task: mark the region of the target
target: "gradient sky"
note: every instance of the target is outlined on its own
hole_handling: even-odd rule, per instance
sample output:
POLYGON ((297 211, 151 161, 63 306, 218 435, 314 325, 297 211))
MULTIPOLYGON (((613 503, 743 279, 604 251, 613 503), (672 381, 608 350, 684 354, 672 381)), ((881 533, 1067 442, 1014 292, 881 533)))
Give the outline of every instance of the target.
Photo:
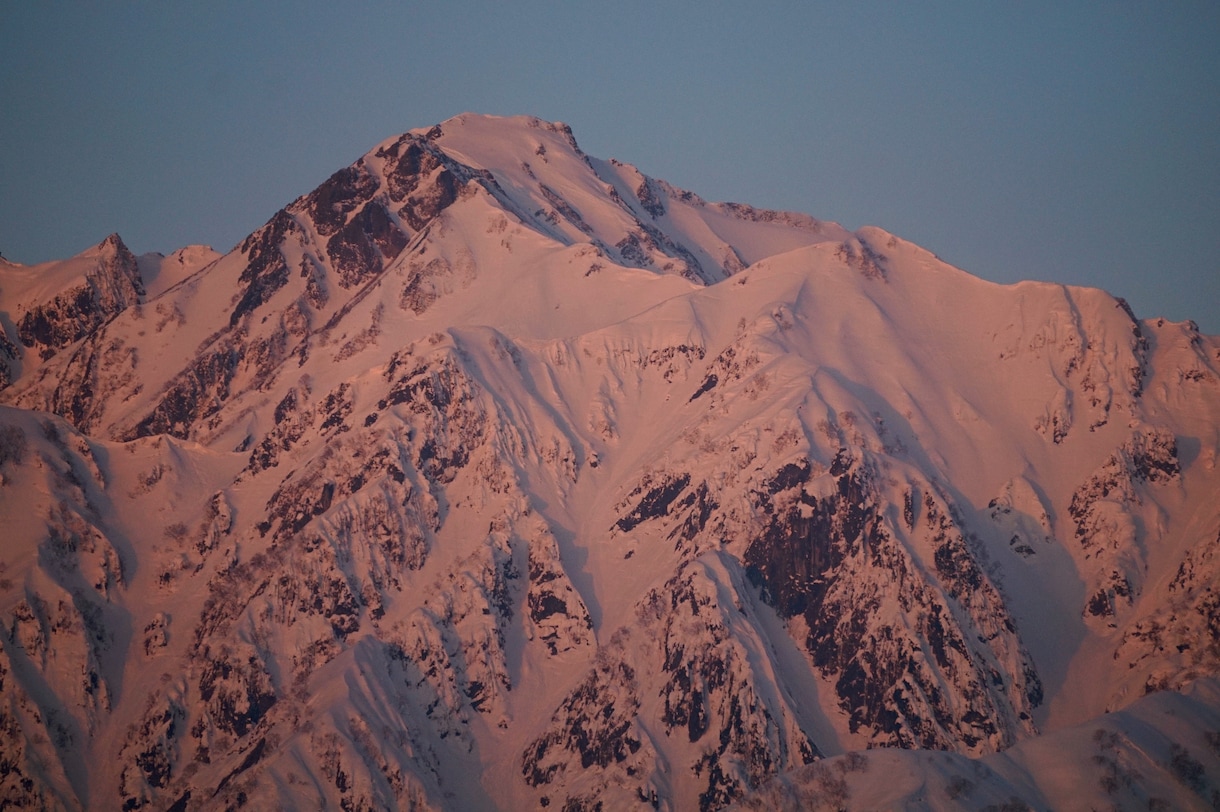
POLYGON ((533 115, 569 123, 586 153, 632 162, 647 173, 711 198, 801 211, 854 228, 872 223, 913 241, 976 275, 1000 282, 1034 279, 1099 286, 1128 299, 1140 317, 1194 318, 1206 332, 1220 333, 1220 2, 718 2, 518 2, 65 3, 0 0, 0 254, 27 264, 72 255, 117 231, 137 254, 204 242, 226 251, 287 203, 389 136, 467 111, 533 115))

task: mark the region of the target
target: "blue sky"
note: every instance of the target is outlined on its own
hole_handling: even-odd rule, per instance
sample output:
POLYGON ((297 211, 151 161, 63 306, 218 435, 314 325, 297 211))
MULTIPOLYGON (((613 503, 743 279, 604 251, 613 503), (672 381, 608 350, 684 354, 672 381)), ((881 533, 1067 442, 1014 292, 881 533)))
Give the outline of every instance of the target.
POLYGON ((24 264, 70 256, 117 230, 134 251, 167 251, 191 242, 228 250, 285 204, 390 135, 464 112, 525 113, 569 123, 587 153, 621 159, 710 199, 803 211, 853 227, 878 224, 977 275, 1000 282, 1034 279, 1099 286, 1130 300, 1138 315, 1196 319, 1207 332, 1220 333, 1220 8, 1216 2, 934 2, 576 3, 572 2, 134 3, 85 4, 0 0, 0 254, 24 264))

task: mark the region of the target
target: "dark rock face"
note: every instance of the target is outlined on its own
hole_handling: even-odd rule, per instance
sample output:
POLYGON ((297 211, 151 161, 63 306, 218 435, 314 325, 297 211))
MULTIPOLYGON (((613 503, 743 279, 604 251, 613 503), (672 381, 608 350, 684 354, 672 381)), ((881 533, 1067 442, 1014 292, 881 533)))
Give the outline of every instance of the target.
POLYGON ((239 277, 243 286, 237 303, 230 315, 230 326, 235 326, 244 317, 269 300, 271 296, 288 282, 289 270, 282 249, 284 241, 289 235, 300 231, 300 227, 286 209, 281 209, 267 224, 244 240, 239 249, 248 258, 248 264, 239 277))
POLYGON ((382 272, 386 261, 397 256, 408 243, 407 235, 396 226, 391 217, 380 203, 372 201, 367 204, 327 242, 327 252, 340 278, 340 285, 345 288, 353 287, 382 272))
POLYGON ((381 202, 374 199, 378 191, 378 181, 369 173, 363 161, 336 173, 314 191, 293 205, 294 210, 302 210, 311 217, 319 234, 327 239, 326 250, 342 288, 354 287, 383 271, 384 263, 398 255, 407 243, 408 237, 395 223, 393 217, 381 202))
POLYGON ((240 737, 250 731, 276 703, 277 697, 259 657, 251 654, 243 658, 224 650, 216 652, 205 652, 206 665, 199 679, 199 696, 209 707, 211 722, 221 730, 240 737))
POLYGON ((84 771, 86 752, 80 743, 97 734, 111 712, 117 686, 112 681, 116 650, 122 647, 113 629, 129 616, 111 601, 126 585, 123 560, 115 546, 111 530, 98 516, 111 509, 93 447, 80 435, 50 417, 17 422, 9 409, 0 436, 0 488, 6 485, 14 463, 34 458, 54 489, 54 497, 38 494, 20 508, 45 527, 45 535, 34 551, 40 576, 18 585, 3 575, 11 559, 0 562, 0 587, 8 602, 0 622, 0 806, 7 808, 79 808, 78 788, 67 776, 84 771))
POLYGON ((620 240, 614 246, 625 265, 646 269, 657 267, 666 272, 676 272, 688 279, 706 284, 716 280, 707 275, 696 257, 686 248, 662 232, 649 222, 636 220, 636 228, 620 240), (653 255, 661 255, 659 259, 653 255))
POLYGON ((645 248, 647 244, 646 239, 642 234, 630 233, 614 245, 625 265, 643 268, 649 267, 651 263, 645 248))
MULTIPOLYGON (((18 338, 27 348, 36 349, 44 360, 53 356, 61 349, 95 331, 123 310, 142 301, 144 291, 136 259, 117 235, 111 235, 100 246, 97 264, 82 283, 59 294, 50 301, 38 304, 23 315, 17 323, 18 338)), ((9 351, 11 346, 5 336, 5 346, 0 346, 14 360, 17 356, 9 351)))
POLYGON ((659 615, 664 658, 660 676, 667 678, 660 691, 664 704, 662 721, 669 736, 683 735, 689 742, 707 742, 700 759, 690 768, 705 784, 699 796, 700 810, 719 809, 777 773, 815 760, 817 750, 804 734, 792 725, 785 706, 766 696, 746 652, 733 640, 728 627, 737 611, 720 603, 709 572, 695 565, 676 576, 646 599, 642 613, 659 615), (691 635, 692 628, 703 628, 702 634, 691 635))
POLYGON ((420 185, 420 176, 429 174, 442 165, 442 156, 427 142, 413 137, 408 134, 387 147, 378 150, 376 157, 386 159, 386 183, 391 199, 397 202, 401 202, 420 185))
POLYGON ((531 540, 528 558, 528 575, 529 581, 526 599, 529 620, 552 656, 590 645, 593 641, 593 622, 583 601, 562 569, 557 545, 549 532, 539 533, 531 540))
POLYGON ((21 349, 10 338, 3 324, 0 324, 0 390, 9 386, 20 374, 21 349))
POLYGON ((1142 395, 1147 369, 1147 364, 1150 346, 1148 339, 1140 325, 1140 322, 1126 300, 1120 297, 1116 301, 1116 306, 1122 310, 1131 322, 1132 344, 1132 350, 1134 357, 1134 363, 1128 371, 1128 390, 1132 397, 1138 398, 1142 395))
POLYGON ((436 257, 423 264, 412 262, 409 278, 400 296, 399 305, 402 309, 411 311, 420 316, 442 296, 448 280, 452 278, 452 269, 449 262, 441 257, 436 257))
POLYGON ((553 716, 551 730, 527 746, 521 772, 531 787, 539 787, 551 783, 557 775, 568 768, 567 753, 577 754, 582 770, 595 766, 603 769, 614 763, 621 763, 640 750, 642 741, 636 728, 635 717, 639 704, 635 671, 627 663, 619 662, 597 668, 567 697, 553 716))
POLYGON ((378 150, 376 156, 386 161, 385 169, 386 187, 391 201, 398 205, 396 213, 411 231, 418 231, 442 211, 457 200, 460 187, 473 177, 471 173, 453 162, 430 141, 407 134, 389 146, 378 150))
POLYGON ((1143 687, 1143 693, 1178 689, 1187 684, 1195 673, 1216 673, 1220 668, 1220 590, 1216 589, 1215 577, 1220 565, 1220 532, 1214 541, 1191 549, 1182 560, 1169 586, 1174 602, 1129 625, 1114 655, 1117 661, 1125 663, 1128 669, 1139 669, 1147 674, 1143 687), (1168 660, 1178 666, 1169 671, 1160 664, 1168 660))
POLYGON ((649 178, 645 177, 635 190, 636 196, 644 210, 653 218, 661 217, 666 213, 665 194, 657 190, 654 183, 649 178))
POLYGON ((330 236, 341 230, 347 223, 350 214, 368 202, 377 190, 377 181, 367 170, 362 161, 337 172, 297 204, 310 215, 320 236, 330 236))
POLYGON ((1162 483, 1174 481, 1180 476, 1176 439, 1167 432, 1137 433, 1112 454, 1107 460, 1073 495, 1069 511, 1076 525, 1076 537, 1085 548, 1105 540, 1098 535, 1094 520, 1096 507, 1099 501, 1111 497, 1120 498, 1129 503, 1135 501, 1134 487, 1145 482, 1162 483))
POLYGON ((715 387, 719 383, 719 379, 717 375, 713 373, 709 373, 706 377, 701 385, 690 398, 688 402, 692 402, 715 387))
MULTIPOLYGON (((247 385, 258 389, 274 378, 281 365, 300 349, 309 328, 309 309, 324 307, 332 296, 322 261, 310 247, 302 221, 310 221, 325 240, 326 256, 339 289, 355 288, 375 277, 407 246, 411 229, 420 229, 456 199, 459 186, 475 175, 462 172, 428 141, 405 135, 403 140, 378 154, 388 162, 384 191, 362 161, 335 174, 315 190, 279 212, 238 247, 246 260, 229 320, 229 329, 211 337, 211 347, 177 375, 152 411, 121 435, 125 440, 160 433, 187 438, 247 385), (301 299, 276 316, 278 327, 255 335, 250 317, 290 283, 287 248, 296 241, 305 253, 300 271, 306 282, 301 299), (247 367, 251 374, 238 380, 247 367)), ((93 284, 74 292, 72 298, 27 314, 22 339, 30 346, 45 346, 44 354, 91 332, 114 309, 100 309, 93 291, 104 286, 93 284)), ((72 361, 77 372, 59 384, 52 408, 84 427, 92 426, 112 380, 103 381, 97 365, 116 350, 99 344, 72 361)), ((116 239, 114 268, 130 270, 135 286, 139 282, 134 259, 116 239)), ((137 294, 113 300, 135 303, 137 294)))
MULTIPOLYGON (((385 191, 362 162, 334 174, 315 191, 282 210, 238 247, 246 260, 228 327, 210 338, 210 347, 177 375, 152 411, 120 435, 126 440, 164 432, 180 438, 188 437, 246 387, 260 388, 273 379, 283 363, 300 350, 309 329, 309 309, 326 306, 331 294, 322 260, 312 253, 302 220, 309 219, 325 241, 325 252, 339 289, 357 288, 376 276, 407 246, 410 234, 402 225, 419 230, 456 199, 460 186, 476 174, 462 171, 429 142, 405 136, 403 141, 380 153, 388 162, 385 191), (259 331, 250 317, 290 284, 289 248, 298 242, 304 252, 300 274, 306 281, 302 297, 276 316, 276 327, 259 331)), ((72 292, 71 299, 58 300, 26 315, 22 335, 28 346, 40 346, 45 356, 81 337, 99 335, 98 341, 76 352, 48 407, 84 428, 92 427, 106 403, 107 392, 135 381, 134 355, 123 370, 111 371, 124 349, 106 341, 96 328, 142 295, 135 260, 116 237, 103 246, 108 275, 90 275, 90 284, 72 292)), ((0 363, 5 349, 0 343, 0 363)))
POLYGON ((71 351, 49 403, 49 410, 66 418, 81 431, 90 431, 100 418, 105 406, 106 393, 135 382, 136 351, 134 347, 127 346, 121 338, 110 339, 104 329, 89 335, 71 351))
POLYGON ((740 602, 743 573, 730 558, 711 554, 690 563, 661 587, 649 591, 637 605, 632 623, 616 632, 580 685, 567 695, 544 732, 524 749, 521 772, 529 785, 545 792, 567 792, 566 805, 597 795, 600 787, 636 787, 637 797, 646 800, 668 795, 670 781, 694 779, 699 788, 699 809, 719 809, 777 773, 814 760, 817 750, 794 722, 791 706, 771 680, 769 667, 729 628, 751 623, 740 602), (690 760, 660 769, 659 745, 669 738, 699 745, 690 760), (571 792, 573 773, 594 770, 593 795, 571 792), (660 700, 659 718, 641 714, 640 705, 652 696, 660 700))
POLYGON ((167 786, 180 759, 178 743, 184 732, 186 712, 177 702, 167 700, 160 704, 155 704, 150 707, 124 754, 129 759, 120 777, 120 795, 124 798, 123 809, 138 809, 144 806, 145 791, 152 792, 167 786))
POLYGON ((674 240, 650 223, 640 222, 640 226, 648 237, 650 243, 663 253, 674 259, 673 263, 663 263, 663 270, 671 270, 676 268, 681 275, 688 279, 702 283, 707 284, 717 281, 715 277, 707 274, 699 261, 689 249, 674 240))
POLYGON ((634 509, 615 524, 620 531, 628 532, 646 520, 668 515, 670 506, 681 493, 690 484, 690 474, 683 474, 672 478, 667 478, 644 493, 638 487, 632 496, 641 496, 634 509))
POLYGON ((764 589, 764 597, 784 617, 802 616, 809 631, 805 643, 815 666, 835 683, 841 707, 848 713, 853 731, 871 730, 876 738, 902 747, 952 748, 959 742, 968 748, 1003 746, 1014 739, 1016 718, 1039 700, 1042 690, 1027 660, 1007 663, 1007 676, 996 669, 994 653, 981 652, 967 641, 979 636, 971 627, 993 625, 1015 645, 1015 628, 955 523, 930 494, 925 497, 923 534, 932 548, 937 582, 926 581, 904 547, 896 542, 868 473, 841 450, 828 471, 836 483, 832 495, 812 498, 803 486, 811 471, 807 461, 781 468, 758 499, 767 524, 746 550, 745 561, 752 579, 764 589), (899 618, 887 619, 880 602, 884 593, 894 594, 905 614, 913 614, 918 635, 912 635, 899 618), (930 660, 917 661, 922 639, 928 641, 930 660), (1017 696, 993 687, 1013 684, 1017 696), (869 585, 877 579, 890 583, 884 590, 869 585), (941 687, 947 684, 958 698, 949 698, 941 687), (987 597, 976 608, 968 605, 982 595, 987 597))
POLYGON ((477 400, 477 384, 461 370, 459 361, 447 352, 439 357, 414 358, 408 353, 395 353, 384 375, 391 384, 387 396, 377 403, 380 410, 399 405, 422 421, 424 430, 415 454, 415 466, 433 483, 448 483, 469 460, 472 450, 479 447, 486 430, 486 413, 477 400))
POLYGON ((222 341, 221 346, 195 360, 188 368, 178 375, 168 391, 151 413, 139 422, 125 439, 131 439, 158 434, 166 434, 185 439, 200 422, 219 411, 230 395, 230 385, 237 371, 241 355, 238 347, 222 341))

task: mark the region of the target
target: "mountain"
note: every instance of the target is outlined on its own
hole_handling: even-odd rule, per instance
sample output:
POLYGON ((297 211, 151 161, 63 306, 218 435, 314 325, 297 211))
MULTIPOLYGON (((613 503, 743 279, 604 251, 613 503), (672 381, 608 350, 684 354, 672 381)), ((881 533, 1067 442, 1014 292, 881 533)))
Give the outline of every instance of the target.
POLYGON ((1220 594, 1220 341, 1187 324, 1143 319, 1105 291, 1029 282, 1005 287, 982 281, 887 232, 698 198, 623 163, 586 156, 564 124, 468 115, 387 140, 280 211, 224 256, 203 247, 136 258, 116 235, 70 261, 0 268, 5 386, 0 392, 0 619, 0 797, 12 805, 53 808, 691 809, 799 798, 868 806, 936 792, 936 807, 1064 803, 1061 781, 1111 775, 1099 758, 1126 765, 1108 797, 1207 806, 1220 786, 1220 594), (864 793, 879 769, 905 771, 922 790, 864 793))

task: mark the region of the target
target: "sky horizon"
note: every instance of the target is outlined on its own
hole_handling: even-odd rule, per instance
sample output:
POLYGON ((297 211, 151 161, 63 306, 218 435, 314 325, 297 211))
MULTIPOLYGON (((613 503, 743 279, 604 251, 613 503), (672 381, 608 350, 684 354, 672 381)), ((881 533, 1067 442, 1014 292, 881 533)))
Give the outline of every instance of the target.
POLYGON ((1220 37, 1220 5, 1205 2, 1076 4, 932 2, 909 8, 878 2, 843 4, 772 2, 750 8, 710 1, 696 14, 676 4, 630 2, 608 9, 538 0, 509 5, 471 0, 442 4, 367 2, 345 7, 313 3, 88 6, 0 1, 0 255, 25 264, 67 258, 117 231, 134 252, 167 252, 195 242, 228 251, 285 205, 386 138, 466 111, 565 121, 588 154, 619 159, 705 198, 804 212, 854 229, 873 224, 920 245, 976 276, 1005 284, 1027 279, 1100 287, 1127 299, 1141 318, 1195 319, 1206 333, 1220 333, 1220 37))

